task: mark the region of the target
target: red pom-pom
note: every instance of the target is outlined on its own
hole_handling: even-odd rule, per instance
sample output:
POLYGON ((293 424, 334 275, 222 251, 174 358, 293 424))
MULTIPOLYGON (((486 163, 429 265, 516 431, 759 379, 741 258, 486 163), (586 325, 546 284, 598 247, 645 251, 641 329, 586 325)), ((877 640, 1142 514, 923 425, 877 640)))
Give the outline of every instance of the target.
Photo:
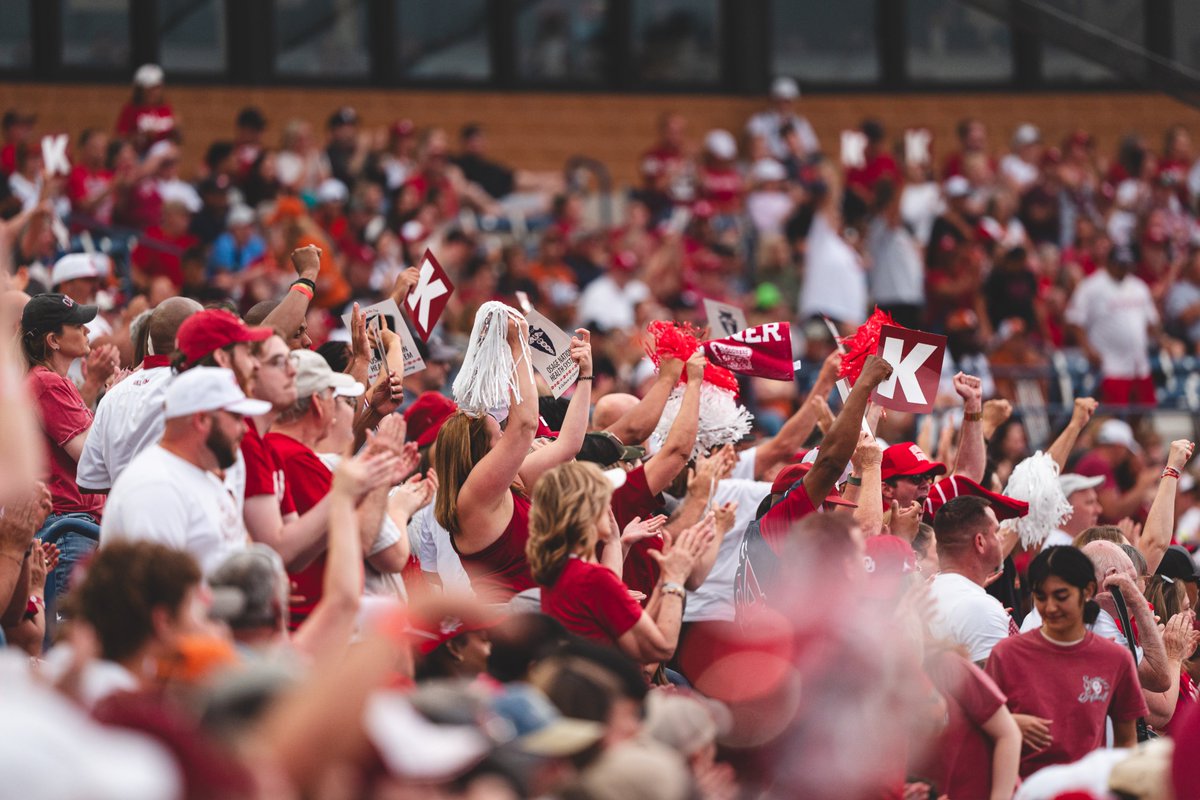
POLYGON ((839 377, 846 378, 852 386, 861 372, 867 356, 877 352, 882 325, 890 325, 898 327, 890 315, 876 307, 871 317, 856 330, 853 335, 838 338, 845 351, 842 359, 839 377))
MULTIPOLYGON (((644 349, 657 368, 664 357, 671 357, 686 362, 700 345, 700 336, 701 330, 690 323, 675 323, 656 319, 647 325, 647 339, 644 349)), ((739 392, 737 381, 733 373, 722 367, 706 363, 703 381, 732 392, 736 398, 739 392)), ((686 370, 681 379, 680 383, 686 383, 686 370)))

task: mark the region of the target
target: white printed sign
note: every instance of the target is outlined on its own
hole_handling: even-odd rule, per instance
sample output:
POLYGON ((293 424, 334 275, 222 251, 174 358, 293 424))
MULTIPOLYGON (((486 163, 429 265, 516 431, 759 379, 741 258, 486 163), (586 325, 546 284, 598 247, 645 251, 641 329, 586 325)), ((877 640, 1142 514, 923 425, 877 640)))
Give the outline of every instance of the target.
POLYGON ((579 373, 579 367, 571 358, 569 352, 571 337, 538 311, 532 310, 526 315, 529 329, 529 342, 533 366, 547 382, 555 398, 561 397, 570 386, 575 383, 579 373))
MULTIPOLYGON (((362 309, 369 330, 373 323, 386 326, 397 333, 401 340, 404 359, 404 377, 426 369, 426 365, 420 354, 410 331, 402 316, 399 308, 394 300, 389 299, 362 309)), ((370 362, 368 368, 368 379, 372 384, 385 367, 377 349, 371 347, 370 362)), ((352 330, 351 313, 346 313, 342 318, 346 328, 352 330)))
POLYGON ((41 148, 43 160, 43 170, 50 175, 58 174, 66 176, 70 174, 70 163, 66 154, 69 139, 68 134, 49 135, 43 136, 41 140, 41 148))
POLYGON ((862 168, 865 164, 865 150, 867 143, 867 138, 862 132, 855 130, 842 130, 840 140, 840 156, 843 166, 851 168, 862 168))
POLYGON ((740 332, 748 327, 748 322, 744 311, 737 306, 705 298, 704 305, 708 321, 710 338, 717 339, 731 336, 740 332))

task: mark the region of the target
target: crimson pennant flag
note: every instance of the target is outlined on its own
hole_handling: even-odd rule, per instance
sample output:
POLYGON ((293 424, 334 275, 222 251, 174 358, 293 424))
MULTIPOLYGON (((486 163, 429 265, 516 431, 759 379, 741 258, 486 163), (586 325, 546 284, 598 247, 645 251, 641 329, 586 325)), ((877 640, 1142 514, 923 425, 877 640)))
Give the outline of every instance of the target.
POLYGON ((437 260, 432 251, 427 249, 421 261, 418 283, 410 292, 405 301, 409 316, 422 340, 427 342, 433 329, 449 301, 454 286, 448 275, 437 260))
POLYGON ((765 324, 747 328, 727 337, 702 342, 706 356, 711 363, 740 374, 777 380, 791 381, 795 378, 789 322, 765 324))

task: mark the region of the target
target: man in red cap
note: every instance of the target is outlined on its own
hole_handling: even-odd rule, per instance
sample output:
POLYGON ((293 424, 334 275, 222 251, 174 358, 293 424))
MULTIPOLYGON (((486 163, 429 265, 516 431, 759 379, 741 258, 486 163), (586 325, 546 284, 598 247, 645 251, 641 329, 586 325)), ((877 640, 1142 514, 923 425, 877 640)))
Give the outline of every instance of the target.
POLYGON ((924 503, 937 476, 946 474, 947 469, 944 464, 932 461, 914 442, 903 442, 891 446, 884 450, 881 467, 882 495, 885 508, 890 507, 894 500, 902 508, 906 508, 914 502, 924 503))
POLYGON ((734 588, 737 621, 744 626, 762 607, 770 605, 780 567, 783 544, 796 523, 822 506, 827 508, 845 504, 840 497, 833 503, 834 487, 855 450, 869 398, 876 387, 890 376, 893 368, 885 361, 873 355, 867 358, 860 375, 824 440, 816 461, 811 465, 794 465, 783 470, 772 486, 772 493, 764 503, 757 520, 750 525, 743 540, 734 588))
POLYGON ((267 339, 272 335, 271 329, 265 327, 251 328, 232 312, 220 309, 208 309, 195 314, 184 321, 177 332, 175 366, 180 372, 196 366, 213 366, 232 369, 243 392, 251 397, 254 381, 259 365, 251 346, 267 339))

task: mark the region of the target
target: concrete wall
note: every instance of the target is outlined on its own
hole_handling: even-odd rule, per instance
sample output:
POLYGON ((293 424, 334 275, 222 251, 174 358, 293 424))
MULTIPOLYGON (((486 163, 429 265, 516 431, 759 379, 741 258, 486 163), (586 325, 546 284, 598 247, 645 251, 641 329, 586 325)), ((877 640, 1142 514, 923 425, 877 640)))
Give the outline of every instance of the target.
MULTIPOLYGON (((211 140, 230 137, 236 112, 248 103, 260 106, 269 118, 268 142, 275 143, 283 123, 292 117, 306 118, 321 127, 332 110, 343 104, 354 106, 367 126, 383 126, 401 117, 411 117, 418 126, 443 125, 454 134, 465 121, 480 121, 488 127, 495 158, 531 169, 555 169, 572 155, 585 154, 607 163, 619 182, 635 179, 637 155, 653 141, 657 116, 666 109, 679 110, 690 120, 690 135, 697 142, 710 127, 724 127, 738 132, 748 116, 761 105, 761 99, 729 96, 690 96, 332 89, 168 86, 168 98, 180 116, 185 134, 185 167, 194 166, 211 140)), ((1171 124, 1184 123, 1200 134, 1200 112, 1162 95, 1134 93, 1108 94, 989 94, 877 94, 823 95, 803 98, 802 107, 829 151, 836 152, 838 131, 872 115, 882 119, 893 135, 906 126, 925 125, 934 131, 937 158, 953 147, 955 122, 965 115, 977 116, 989 123, 994 148, 1002 146, 1019 123, 1034 120, 1051 142, 1080 126, 1097 136, 1102 152, 1112 153, 1119 138, 1131 129, 1143 132, 1158 148, 1162 132, 1171 124)), ((125 87, 97 85, 0 84, 0 106, 37 112, 40 131, 65 130, 75 133, 90 125, 111 128, 130 91, 125 87)))

